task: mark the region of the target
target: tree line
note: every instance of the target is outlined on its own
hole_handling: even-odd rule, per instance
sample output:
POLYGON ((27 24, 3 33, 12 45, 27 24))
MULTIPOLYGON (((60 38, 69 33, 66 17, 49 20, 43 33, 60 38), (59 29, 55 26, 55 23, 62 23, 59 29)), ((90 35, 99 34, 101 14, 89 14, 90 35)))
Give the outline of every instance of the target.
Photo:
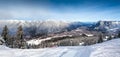
MULTIPOLYGON (((16 32, 16 35, 15 36, 12 36, 9 34, 9 30, 6 24, 3 28, 1 35, 3 37, 4 40, 4 43, 7 46, 11 48, 31 48, 32 46, 29 46, 26 43, 25 39, 24 39, 24 32, 22 26, 20 25, 20 26, 19 25, 16 32)), ((56 40, 55 39, 53 39, 47 42, 43 42, 43 44, 40 45, 40 46, 45 46, 46 45, 46 46, 50 46, 50 45, 53 46, 53 45, 51 45, 54 42, 56 41, 56 42, 60 42, 59 45, 63 46, 62 45, 71 45, 71 40, 68 40, 71 38, 67 37, 64 38, 64 37, 63 38, 56 38, 56 40), (64 40, 67 38, 69 38, 69 39, 66 40, 65 42, 64 40), (61 43, 60 41, 57 41, 62 39, 61 43), (50 44, 50 43, 52 43, 50 44)), ((100 33, 100 35, 98 36, 98 41, 96 43, 101 43, 105 41, 103 40, 103 33, 100 33)), ((89 41, 89 40, 87 40, 85 41, 85 44, 91 44, 93 40, 91 40, 89 41)), ((111 40, 113 38, 110 36, 107 40, 111 40)), ((118 36, 116 36, 120 38, 120 32, 118 33, 118 36)), ((76 45, 76 42, 75 41, 73 41, 74 43, 73 45, 76 45)), ((34 48, 39 47, 39 46, 33 46, 34 48)), ((83 34, 82 37, 86 36, 83 34)), ((74 38, 74 37, 73 37, 74 38)), ((76 37, 75 37, 76 38, 76 37)))
POLYGON ((16 35, 14 36, 10 36, 9 34, 9 30, 6 24, 3 28, 3 30, 1 34, 1 35, 3 38, 5 42, 3 43, 7 46, 13 48, 25 48, 24 45, 25 47, 25 42, 23 36, 24 35, 22 26, 20 25, 17 29, 16 35))

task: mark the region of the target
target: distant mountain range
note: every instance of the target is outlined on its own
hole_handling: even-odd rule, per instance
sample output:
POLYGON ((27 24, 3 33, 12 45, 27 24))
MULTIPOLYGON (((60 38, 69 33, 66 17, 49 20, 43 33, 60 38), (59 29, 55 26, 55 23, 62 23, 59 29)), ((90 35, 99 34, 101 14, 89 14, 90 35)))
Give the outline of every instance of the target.
POLYGON ((99 31, 112 33, 119 32, 120 30, 120 21, 98 21, 97 23, 92 26, 95 30, 99 30, 99 31))
POLYGON ((25 34, 43 34, 48 33, 59 32, 63 30, 67 27, 68 27, 69 23, 68 22, 58 21, 30 21, 16 20, 0 20, 0 30, 1 32, 3 28, 6 24, 7 25, 10 31, 10 35, 12 32, 12 34, 16 34, 17 28, 18 26, 22 25, 22 26, 24 30, 25 34))
POLYGON ((7 25, 9 29, 11 35, 12 33, 12 35, 16 34, 17 28, 18 26, 22 25, 22 26, 24 30, 24 34, 28 35, 32 35, 33 36, 39 34, 37 35, 42 35, 50 33, 58 33, 66 31, 70 31, 74 29, 76 29, 80 27, 86 27, 91 30, 96 30, 104 32, 109 32, 107 31, 111 32, 115 32, 119 30, 120 26, 120 21, 99 21, 95 23, 96 22, 71 22, 57 21, 47 21, 49 20, 43 21, 31 21, 17 20, 0 20, 0 34, 1 32, 2 31, 4 26, 7 25))

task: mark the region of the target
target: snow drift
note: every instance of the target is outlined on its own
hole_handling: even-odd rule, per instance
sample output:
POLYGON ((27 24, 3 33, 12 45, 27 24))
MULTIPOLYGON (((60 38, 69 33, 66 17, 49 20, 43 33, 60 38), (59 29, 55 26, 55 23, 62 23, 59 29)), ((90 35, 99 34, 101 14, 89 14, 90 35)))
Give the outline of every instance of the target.
POLYGON ((74 46, 60 47, 45 48, 41 49, 43 48, 39 49, 11 49, 2 45, 1 44, 0 49, 1 53, 0 51, 0 57, 119 57, 120 55, 120 39, 115 39, 102 43, 89 46, 74 46))

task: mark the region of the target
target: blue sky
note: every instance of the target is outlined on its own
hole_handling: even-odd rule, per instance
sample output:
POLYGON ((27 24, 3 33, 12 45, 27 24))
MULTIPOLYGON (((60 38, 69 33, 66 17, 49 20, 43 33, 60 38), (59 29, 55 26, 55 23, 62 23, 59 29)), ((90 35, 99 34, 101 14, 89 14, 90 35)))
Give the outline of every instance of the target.
POLYGON ((90 22, 102 20, 109 20, 120 21, 120 0, 0 0, 0 19, 3 20, 3 19, 8 20, 12 19, 13 21, 13 19, 22 20, 57 20, 74 21, 83 21, 87 22, 90 21, 90 22))

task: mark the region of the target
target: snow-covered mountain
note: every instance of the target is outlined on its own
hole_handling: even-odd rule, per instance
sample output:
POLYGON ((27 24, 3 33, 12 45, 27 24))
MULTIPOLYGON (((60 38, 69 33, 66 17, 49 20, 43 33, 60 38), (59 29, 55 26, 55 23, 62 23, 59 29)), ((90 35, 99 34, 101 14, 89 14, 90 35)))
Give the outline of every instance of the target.
POLYGON ((82 26, 89 26, 93 24, 89 23, 77 22, 73 22, 59 21, 51 20, 37 21, 32 21, 18 20, 0 20, 0 34, 1 32, 2 31, 4 26, 7 25, 9 29, 11 35, 12 33, 13 35, 16 34, 16 29, 17 31, 18 26, 22 25, 22 26, 24 30, 24 34, 28 35, 32 35, 33 36, 37 34, 42 34, 40 35, 44 34, 42 35, 50 33, 55 33, 62 32, 67 30, 67 31, 75 29, 82 26))
POLYGON ((11 33, 12 35, 16 34, 16 31, 18 26, 22 25, 24 30, 24 34, 33 36, 37 34, 42 35, 50 33, 57 33, 62 32, 67 30, 68 31, 76 29, 83 26, 87 27, 89 30, 97 30, 105 32, 115 33, 119 31, 120 31, 120 21, 99 21, 95 23, 93 22, 94 23, 90 22, 92 23, 87 22, 83 23, 85 22, 72 22, 58 21, 53 20, 51 21, 52 20, 38 21, 31 21, 17 20, 0 20, 0 34, 1 32, 2 31, 4 26, 7 25, 10 31, 10 35, 11 33))
POLYGON ((10 31, 10 33, 15 34, 18 26, 22 25, 23 28, 25 33, 28 34, 28 32, 35 33, 45 33, 58 32, 65 29, 67 27, 68 27, 69 22, 68 24, 68 22, 58 21, 48 21, 50 20, 44 21, 31 21, 17 20, 0 20, 0 32, 1 32, 4 26, 7 25, 10 31))
POLYGON ((94 29, 102 31, 106 32, 104 31, 113 32, 119 31, 120 27, 120 21, 98 21, 94 26, 93 24, 94 29))
POLYGON ((1 44, 0 49, 1 53, 0 51, 0 57, 119 57, 120 55, 120 39, 114 39, 112 40, 98 44, 93 45, 89 46, 72 46, 56 47, 48 48, 34 49, 12 49, 2 45, 1 44))

